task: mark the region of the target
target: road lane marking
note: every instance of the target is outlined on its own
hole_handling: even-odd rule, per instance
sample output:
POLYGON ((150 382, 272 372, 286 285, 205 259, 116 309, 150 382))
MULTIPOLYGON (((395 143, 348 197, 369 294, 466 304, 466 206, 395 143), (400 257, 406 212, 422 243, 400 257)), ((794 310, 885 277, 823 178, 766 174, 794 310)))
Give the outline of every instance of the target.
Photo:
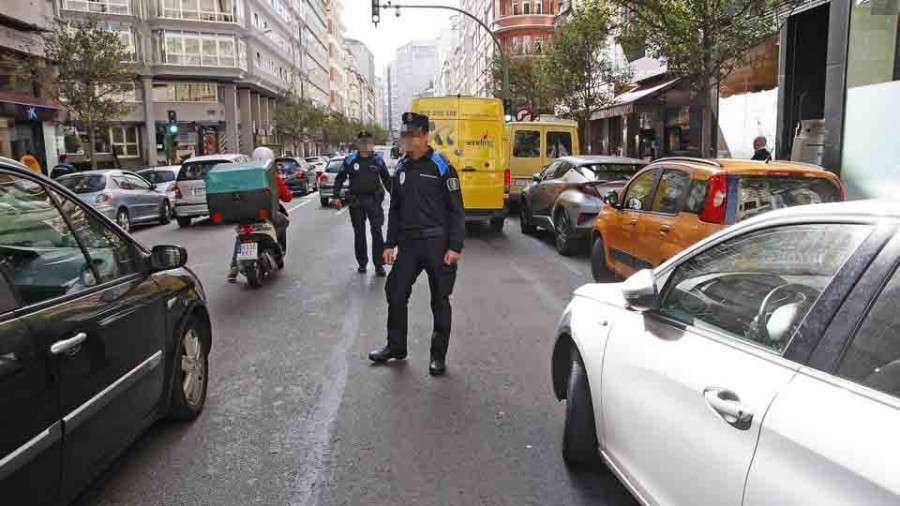
POLYGON ((335 215, 341 215, 345 213, 349 208, 349 206, 347 206, 340 210, 335 213, 335 215))
POLYGON ((289 213, 312 202, 311 198, 310 200, 306 200, 288 209, 287 208, 288 214, 289 213))

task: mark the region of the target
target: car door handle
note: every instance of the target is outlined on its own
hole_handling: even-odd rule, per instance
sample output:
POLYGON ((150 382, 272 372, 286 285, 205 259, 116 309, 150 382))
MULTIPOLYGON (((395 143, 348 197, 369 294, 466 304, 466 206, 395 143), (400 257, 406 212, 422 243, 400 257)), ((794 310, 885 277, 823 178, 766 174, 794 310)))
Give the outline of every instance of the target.
POLYGON ((660 228, 661 233, 667 233, 671 231, 671 226, 669 225, 663 224, 662 226, 661 224, 659 230, 660 228))
POLYGON ((734 427, 741 430, 748 430, 752 424, 753 414, 749 408, 743 404, 735 393, 726 389, 713 387, 705 389, 704 396, 706 402, 721 418, 734 427))
POLYGON ((52 344, 50 350, 53 355, 57 355, 66 354, 70 355, 75 353, 79 350, 81 345, 87 338, 87 333, 81 332, 68 339, 58 341, 52 344))
POLYGON ((469 166, 468 166, 460 170, 463 172, 475 172, 478 170, 473 167, 469 166))

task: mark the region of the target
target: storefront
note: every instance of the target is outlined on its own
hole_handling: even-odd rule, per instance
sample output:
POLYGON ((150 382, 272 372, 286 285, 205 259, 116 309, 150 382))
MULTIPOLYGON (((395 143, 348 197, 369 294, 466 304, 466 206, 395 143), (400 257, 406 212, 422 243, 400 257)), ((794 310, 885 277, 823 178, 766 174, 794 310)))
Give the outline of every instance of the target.
POLYGON ((27 153, 31 153, 39 162, 45 173, 56 164, 56 149, 53 123, 56 119, 60 107, 56 105, 38 100, 17 100, 0 97, 0 156, 18 160, 27 153))

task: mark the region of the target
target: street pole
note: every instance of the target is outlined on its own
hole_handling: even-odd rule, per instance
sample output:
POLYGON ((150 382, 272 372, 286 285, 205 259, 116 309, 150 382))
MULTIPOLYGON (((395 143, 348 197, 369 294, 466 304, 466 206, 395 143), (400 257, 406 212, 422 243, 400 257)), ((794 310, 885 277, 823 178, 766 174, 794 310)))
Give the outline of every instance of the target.
MULTIPOLYGON (((502 93, 505 105, 510 98, 508 60, 499 41, 490 28, 474 15, 462 9, 450 6, 438 5, 415 5, 395 4, 389 0, 384 4, 380 6, 385 9, 394 8, 398 17, 402 8, 437 9, 450 10, 461 14, 473 20, 486 30, 491 37, 501 58, 502 76, 503 80, 502 87, 502 93)), ((511 110, 506 112, 511 114, 511 110)))

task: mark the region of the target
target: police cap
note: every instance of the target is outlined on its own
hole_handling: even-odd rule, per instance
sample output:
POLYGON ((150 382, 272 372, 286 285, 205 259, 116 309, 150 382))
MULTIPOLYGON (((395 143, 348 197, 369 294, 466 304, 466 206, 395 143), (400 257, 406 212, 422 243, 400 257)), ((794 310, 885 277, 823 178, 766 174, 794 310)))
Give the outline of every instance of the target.
POLYGON ((371 139, 373 138, 373 134, 371 132, 363 130, 358 133, 357 138, 359 140, 367 139, 371 139))
POLYGON ((411 112, 405 112, 402 116, 401 134, 407 132, 414 133, 427 133, 429 130, 429 120, 428 116, 423 115, 411 112))

